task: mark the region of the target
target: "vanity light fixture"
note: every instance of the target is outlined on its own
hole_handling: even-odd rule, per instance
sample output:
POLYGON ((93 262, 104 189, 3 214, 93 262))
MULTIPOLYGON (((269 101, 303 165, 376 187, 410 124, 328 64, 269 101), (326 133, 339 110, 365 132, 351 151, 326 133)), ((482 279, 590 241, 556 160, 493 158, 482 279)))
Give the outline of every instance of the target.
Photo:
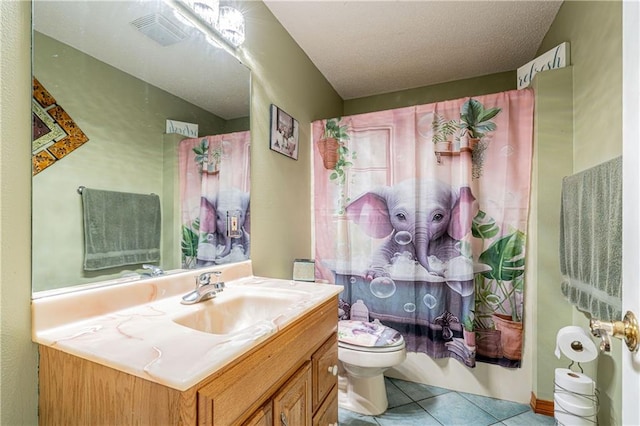
POLYGON ((184 0, 182 1, 206 22, 209 26, 213 26, 217 25, 219 13, 219 0, 184 0))
POLYGON ((245 22, 244 17, 241 11, 235 8, 228 6, 224 6, 219 8, 219 15, 216 27, 223 37, 230 41, 235 46, 239 46, 245 41, 245 22))
POLYGON ((219 6, 219 0, 165 0, 176 12, 182 18, 190 22, 190 24, 204 34, 212 44, 224 47, 232 53, 245 41, 245 23, 243 14, 238 9, 228 6, 219 6))

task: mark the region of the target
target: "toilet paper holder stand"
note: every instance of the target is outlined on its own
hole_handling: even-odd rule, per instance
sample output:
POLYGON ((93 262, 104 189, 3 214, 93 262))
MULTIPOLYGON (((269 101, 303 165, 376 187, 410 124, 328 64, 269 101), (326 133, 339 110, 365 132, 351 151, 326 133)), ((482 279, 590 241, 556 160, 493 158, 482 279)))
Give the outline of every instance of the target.
POLYGON ((593 335, 601 339, 600 346, 600 352, 610 352, 610 348, 611 336, 625 341, 628 348, 631 352, 635 352, 638 348, 638 337, 639 331, 637 318, 631 311, 627 311, 622 321, 604 321, 597 319, 590 319, 590 328, 593 335))

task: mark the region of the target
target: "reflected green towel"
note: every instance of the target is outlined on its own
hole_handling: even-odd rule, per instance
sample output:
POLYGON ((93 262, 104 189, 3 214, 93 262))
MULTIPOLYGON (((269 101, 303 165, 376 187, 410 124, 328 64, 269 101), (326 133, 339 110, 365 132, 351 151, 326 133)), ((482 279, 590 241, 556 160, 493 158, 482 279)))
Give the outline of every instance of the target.
POLYGON ((619 320, 621 316, 622 266, 622 156, 563 179, 561 207, 560 252, 560 263, 563 280, 561 290, 564 296, 581 311, 589 313, 593 318, 605 320, 619 320))
POLYGON ((161 212, 159 196, 153 194, 148 195, 108 191, 84 188, 82 196, 84 223, 84 243, 85 247, 84 270, 97 270, 126 265, 158 262, 160 258, 160 246, 161 212))

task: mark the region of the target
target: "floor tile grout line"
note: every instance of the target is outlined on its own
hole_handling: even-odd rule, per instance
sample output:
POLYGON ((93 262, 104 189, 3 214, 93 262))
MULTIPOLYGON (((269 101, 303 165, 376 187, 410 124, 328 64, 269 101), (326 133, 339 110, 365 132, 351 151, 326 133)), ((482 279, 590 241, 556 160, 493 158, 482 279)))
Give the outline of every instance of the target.
POLYGON ((403 394, 409 398, 410 400, 415 402, 412 397, 405 392, 398 386, 395 383, 391 378, 388 378, 389 383, 390 383, 403 394))
MULTIPOLYGON (((457 392, 452 390, 441 388, 445 390, 446 392, 441 393, 437 395, 432 395, 416 400, 405 392, 398 386, 395 384, 391 378, 388 378, 390 383, 397 389, 401 392, 408 397, 411 403, 403 404, 392 408, 394 408, 405 406, 413 403, 417 405, 440 425, 442 426, 446 426, 441 422, 427 409, 420 404, 419 401, 424 401, 443 395, 451 393, 455 393, 460 394, 457 392)), ((379 424, 376 419, 374 416, 374 420, 379 424)), ((492 417, 495 419, 495 417, 488 413, 492 417)), ((398 378, 394 380, 399 380, 398 378)))
POLYGON ((436 395, 431 395, 424 398, 420 398, 419 400, 415 400, 415 399, 405 392, 398 386, 392 381, 394 380, 399 381, 403 381, 400 379, 394 379, 386 377, 388 378, 391 383, 412 401, 415 402, 424 400, 446 394, 451 393, 458 393, 455 391, 443 388, 438 388, 443 390, 446 391, 436 395))
MULTIPOLYGON (((516 414, 511 415, 503 419, 497 418, 493 413, 486 410, 481 406, 477 404, 471 399, 466 397, 464 392, 456 392, 462 397, 494 418, 499 422, 503 422, 503 421, 520 415, 525 413, 530 410, 528 407, 522 411, 516 414)), ((502 401, 496 398, 476 395, 484 399, 491 400, 502 401)), ((526 404, 521 404, 524 405, 526 404)))
MULTIPOLYGON (((424 401, 443 395, 452 393, 456 394, 475 407, 479 409, 483 412, 490 416, 496 422, 490 423, 493 425, 497 423, 501 423, 505 420, 509 418, 515 417, 516 415, 507 418, 502 420, 496 417, 495 415, 479 406, 472 401, 465 397, 461 392, 455 391, 450 391, 442 394, 436 395, 432 395, 428 397, 415 401, 413 401, 441 425, 446 426, 435 417, 434 414, 420 404, 420 402, 424 401)), ((408 405, 409 404, 404 404, 401 406, 408 405)), ((486 397, 490 400, 492 398, 486 397)), ((518 415, 523 413, 519 413, 518 415)))
MULTIPOLYGON (((495 422, 502 422, 502 420, 498 418, 492 413, 486 410, 482 407, 477 404, 472 400, 466 397, 463 393, 459 392, 456 392, 459 396, 490 416, 491 417, 497 421, 495 422)), ((495 398, 485 397, 481 397, 484 398, 489 399, 493 399, 495 398)))
MULTIPOLYGON (((412 401, 406 404, 402 404, 398 406, 393 407, 392 409, 394 409, 405 406, 415 404, 427 414, 435 421, 441 426, 447 426, 441 422, 435 417, 425 408, 418 403, 418 401, 416 401, 412 400, 412 401)), ((381 424, 378 420, 379 418, 384 417, 384 416, 386 412, 379 415, 373 416, 371 416, 375 422, 379 425, 381 425, 381 424)), ((432 396, 418 400, 420 401, 424 401, 428 399, 432 398, 435 396, 432 396)))

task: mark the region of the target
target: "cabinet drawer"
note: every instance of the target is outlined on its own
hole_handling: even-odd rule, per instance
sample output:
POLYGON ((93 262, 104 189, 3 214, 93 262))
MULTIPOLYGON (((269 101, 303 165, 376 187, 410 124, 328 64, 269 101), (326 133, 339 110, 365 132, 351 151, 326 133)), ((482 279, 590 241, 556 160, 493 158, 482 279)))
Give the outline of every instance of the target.
POLYGON ((325 400, 318 410, 313 418, 313 426, 329 426, 338 425, 338 389, 335 385, 325 400))
POLYGON ((338 349, 337 334, 334 333, 312 356, 313 380, 313 412, 315 412, 337 383, 338 349))

